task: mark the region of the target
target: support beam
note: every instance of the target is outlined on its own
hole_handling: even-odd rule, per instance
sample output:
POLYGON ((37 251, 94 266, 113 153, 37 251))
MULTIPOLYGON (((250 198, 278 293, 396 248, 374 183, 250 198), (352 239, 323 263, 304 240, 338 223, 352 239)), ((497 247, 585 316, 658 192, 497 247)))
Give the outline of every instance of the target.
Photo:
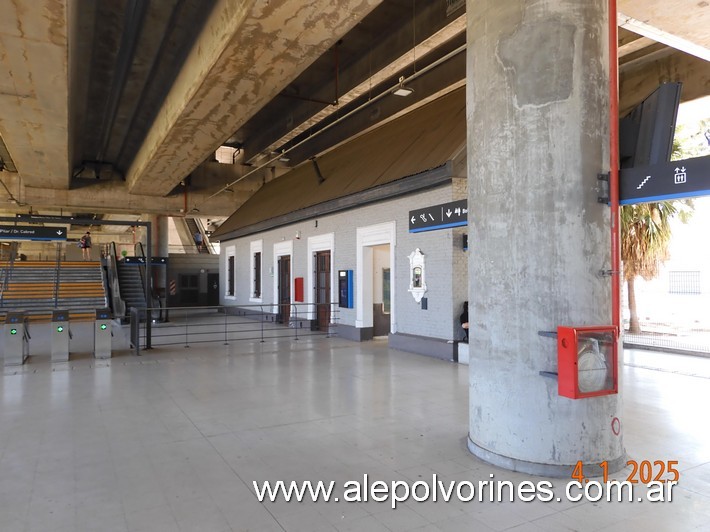
POLYGON ((67 2, 50 0, 18 0, 13 2, 4 2, 0 24, 0 134, 24 183, 31 186, 59 189, 68 187, 70 178, 68 110, 68 67, 67 2))
POLYGON ((199 206, 200 215, 213 217, 230 215, 250 197, 261 184, 241 182, 232 189, 208 200, 215 188, 195 191, 188 189, 186 194, 178 193, 166 197, 158 198, 151 196, 130 194, 122 181, 88 181, 71 190, 50 189, 42 187, 26 187, 21 185, 16 174, 3 172, 0 176, 19 203, 6 203, 2 208, 19 212, 26 212, 26 205, 35 208, 56 208, 60 206, 64 209, 75 212, 136 213, 147 213, 180 216, 190 212, 194 207, 199 206))
POLYGON ((676 51, 650 63, 644 63, 642 67, 622 68, 620 72, 619 95, 620 103, 619 108, 621 117, 626 114, 658 87, 661 83, 676 81, 682 82, 683 86, 681 95, 682 101, 690 101, 710 94, 710 64, 706 61, 680 51, 676 51))
POLYGON ((637 0, 618 0, 618 25, 643 36, 706 60, 710 60, 710 34, 707 30, 710 25, 710 9, 705 1, 689 2, 685 0, 667 0, 659 1, 637 0))
MULTIPOLYGON (((361 58, 337 74, 341 91, 336 106, 324 106, 315 113, 313 103, 290 104, 282 115, 266 122, 273 124, 270 128, 256 132, 244 140, 247 158, 251 159, 263 152, 269 153, 339 111, 345 106, 356 99, 367 94, 375 87, 387 81, 391 83, 402 70, 411 66, 415 57, 420 65, 429 53, 465 32, 466 14, 447 15, 445 3, 434 2, 424 5, 417 14, 416 25, 417 45, 413 51, 412 20, 405 20, 397 30, 381 38, 372 36, 376 43, 371 49, 363 49, 361 58)), ((328 84, 311 96, 323 99, 334 93, 334 82, 328 84)))
POLYGON ((344 0, 340 2, 321 0, 305 3, 298 0, 273 0, 269 2, 222 0, 216 5, 174 84, 127 174, 127 180, 130 192, 136 194, 164 195, 291 81, 377 5, 382 0, 344 0))

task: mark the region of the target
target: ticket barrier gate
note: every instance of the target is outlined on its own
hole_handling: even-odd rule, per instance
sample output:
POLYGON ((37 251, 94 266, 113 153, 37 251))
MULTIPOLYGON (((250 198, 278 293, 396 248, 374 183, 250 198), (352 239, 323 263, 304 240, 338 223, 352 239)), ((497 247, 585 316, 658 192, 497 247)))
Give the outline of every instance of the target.
POLYGON ((69 314, 68 310, 53 310, 51 322, 51 358, 52 362, 67 362, 69 359, 69 340, 73 337, 69 325, 69 314))
POLYGON ((29 342, 30 338, 28 326, 28 317, 24 311, 15 311, 6 313, 4 329, 4 366, 16 366, 24 364, 29 356, 29 342))
POLYGON ((94 356, 98 359, 104 359, 111 358, 112 348, 112 334, 111 325, 112 317, 110 309, 105 308, 96 310, 94 332, 94 356))

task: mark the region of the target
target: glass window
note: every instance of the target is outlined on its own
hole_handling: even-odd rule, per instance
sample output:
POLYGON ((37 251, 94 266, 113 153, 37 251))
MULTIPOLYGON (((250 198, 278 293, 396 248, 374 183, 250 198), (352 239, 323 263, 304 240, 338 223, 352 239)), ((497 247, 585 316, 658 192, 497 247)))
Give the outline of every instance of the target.
POLYGON ((233 255, 228 257, 227 278, 227 295, 231 296, 235 295, 235 258, 233 255))
POLYGON ((253 298, 261 298, 261 252, 257 252, 253 254, 253 298))

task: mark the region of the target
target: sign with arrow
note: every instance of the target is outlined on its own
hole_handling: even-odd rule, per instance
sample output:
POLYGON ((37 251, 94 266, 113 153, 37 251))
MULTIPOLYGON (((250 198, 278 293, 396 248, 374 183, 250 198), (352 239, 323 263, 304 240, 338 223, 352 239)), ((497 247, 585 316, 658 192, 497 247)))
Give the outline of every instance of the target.
POLYGON ((624 169, 620 170, 620 205, 649 202, 653 202, 699 196, 710 195, 710 156, 701 157, 661 163, 649 166, 624 169))
MULTIPOLYGON (((139 256, 126 256, 123 261, 125 264, 138 265, 144 265, 146 262, 146 258, 139 256)), ((151 264, 163 265, 167 265, 168 261, 168 257, 151 257, 151 264)))
POLYGON ((30 226, 8 225, 0 225, 0 240, 21 240, 44 241, 66 241, 67 237, 67 227, 30 226))
POLYGON ((413 233, 443 229, 467 225, 468 213, 467 200, 460 200, 452 202, 446 203, 411 211, 409 211, 409 231, 413 233))

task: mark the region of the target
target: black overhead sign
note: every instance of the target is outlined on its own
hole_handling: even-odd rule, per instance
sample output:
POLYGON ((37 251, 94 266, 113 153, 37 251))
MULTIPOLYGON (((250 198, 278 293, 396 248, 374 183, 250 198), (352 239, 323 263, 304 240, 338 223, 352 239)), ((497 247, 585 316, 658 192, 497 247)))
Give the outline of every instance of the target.
POLYGON ((65 241, 67 237, 67 231, 66 227, 23 226, 15 225, 0 225, 0 240, 22 240, 45 241, 55 241, 60 240, 65 241))
POLYGON ((710 156, 660 163, 654 165, 620 170, 620 205, 661 201, 697 196, 710 195, 710 156))
MULTIPOLYGON (((146 257, 130 256, 126 256, 123 262, 126 264, 141 265, 146 263, 146 257)), ((161 265, 159 264, 167 265, 168 259, 167 257, 151 257, 151 264, 156 264, 161 265)))
POLYGON ((409 211, 409 232, 422 232, 461 226, 467 225, 467 217, 468 213, 467 200, 458 200, 460 201, 451 202, 411 211, 409 211))

